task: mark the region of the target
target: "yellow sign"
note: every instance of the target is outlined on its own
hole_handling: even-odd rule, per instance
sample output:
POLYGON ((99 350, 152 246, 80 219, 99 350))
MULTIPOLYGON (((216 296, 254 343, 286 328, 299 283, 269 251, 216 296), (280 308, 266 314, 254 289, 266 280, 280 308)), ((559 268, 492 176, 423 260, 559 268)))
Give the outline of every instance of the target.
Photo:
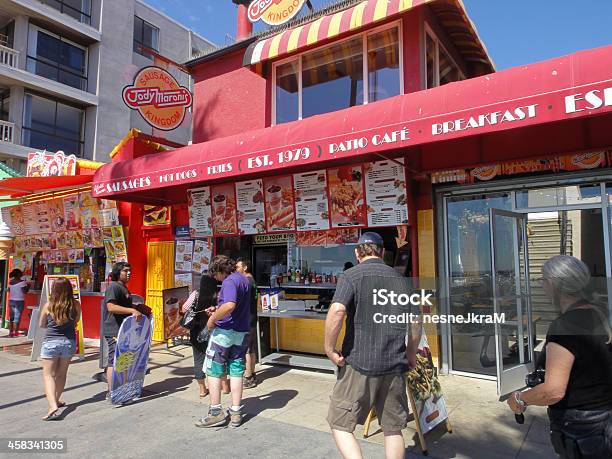
POLYGON ((284 24, 294 17, 300 11, 306 0, 254 0, 250 5, 248 9, 248 17, 251 22, 255 22, 261 19, 264 23, 274 26, 284 24))

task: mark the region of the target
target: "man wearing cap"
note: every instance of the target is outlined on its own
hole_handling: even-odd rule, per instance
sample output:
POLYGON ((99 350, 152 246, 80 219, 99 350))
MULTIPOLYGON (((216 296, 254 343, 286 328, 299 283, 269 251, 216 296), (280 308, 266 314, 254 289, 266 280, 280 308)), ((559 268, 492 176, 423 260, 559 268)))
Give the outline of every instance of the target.
POLYGON ((361 458, 361 450, 353 434, 356 425, 364 422, 371 408, 375 407, 377 416, 384 434, 386 458, 404 458, 405 446, 401 430, 407 426, 408 404, 404 373, 411 367, 415 366, 421 327, 420 323, 384 323, 374 320, 374 314, 379 313, 399 316, 406 313, 420 314, 418 306, 403 305, 387 303, 383 306, 375 304, 375 294, 382 289, 399 294, 410 294, 412 290, 411 281, 383 262, 384 242, 379 233, 365 232, 359 239, 355 254, 359 264, 347 270, 340 279, 325 324, 325 350, 328 357, 338 368, 337 381, 332 393, 327 420, 331 428, 334 440, 344 458, 361 458), (346 331, 341 351, 336 350, 336 342, 345 317, 346 321, 346 331), (409 340, 406 346, 407 327, 409 327, 409 340))

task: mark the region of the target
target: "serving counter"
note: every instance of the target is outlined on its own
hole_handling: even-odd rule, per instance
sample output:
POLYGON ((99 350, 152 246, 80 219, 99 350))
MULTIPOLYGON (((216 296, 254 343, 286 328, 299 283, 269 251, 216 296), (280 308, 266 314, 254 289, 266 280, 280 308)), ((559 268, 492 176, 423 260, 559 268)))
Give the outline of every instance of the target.
MULTIPOLYGON (((279 321, 285 319, 293 320, 295 326, 295 330, 308 328, 295 324, 296 320, 319 321, 324 321, 327 314, 313 311, 293 311, 281 310, 279 311, 268 311, 258 312, 257 330, 258 342, 258 355, 262 355, 260 318, 269 318, 274 324, 274 346, 276 351, 260 359, 260 363, 268 363, 332 371, 336 372, 336 367, 323 355, 317 355, 295 352, 281 351, 280 346, 279 321)), ((321 340, 321 349, 323 346, 323 340, 321 340)))

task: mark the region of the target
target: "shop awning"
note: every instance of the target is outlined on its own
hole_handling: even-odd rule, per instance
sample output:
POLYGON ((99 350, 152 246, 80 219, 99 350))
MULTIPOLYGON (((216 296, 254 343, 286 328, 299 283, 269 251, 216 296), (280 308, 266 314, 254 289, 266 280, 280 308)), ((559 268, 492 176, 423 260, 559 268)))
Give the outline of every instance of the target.
POLYGON ((378 155, 392 156, 405 155, 418 149, 440 144, 440 153, 452 158, 458 151, 448 146, 448 141, 480 137, 488 138, 478 148, 489 147, 494 137, 504 137, 500 148, 508 148, 508 136, 523 140, 515 155, 531 146, 524 133, 529 129, 551 127, 560 130, 535 137, 536 143, 558 141, 567 130, 567 122, 579 126, 581 131, 597 137, 597 143, 602 143, 608 130, 600 128, 612 115, 612 46, 606 46, 447 85, 305 119, 191 145, 168 152, 157 153, 104 165, 96 172, 92 189, 93 196, 162 204, 172 203, 186 199, 184 189, 212 183, 237 181, 257 176, 273 175, 327 167, 332 163, 370 160, 378 155))
POLYGON ((77 175, 75 176, 62 176, 40 177, 18 177, 8 178, 0 181, 0 195, 4 194, 9 195, 14 198, 22 197, 38 193, 60 191, 85 185, 91 183, 94 175, 77 175))
POLYGON ((474 61, 485 63, 492 70, 493 66, 487 52, 477 34, 473 24, 466 14, 461 0, 364 0, 348 8, 322 16, 308 22, 301 24, 297 21, 296 26, 261 39, 251 44, 245 54, 243 62, 245 66, 280 57, 327 40, 347 32, 353 31, 394 16, 424 4, 430 4, 442 24, 449 32, 459 50, 467 61, 474 61))

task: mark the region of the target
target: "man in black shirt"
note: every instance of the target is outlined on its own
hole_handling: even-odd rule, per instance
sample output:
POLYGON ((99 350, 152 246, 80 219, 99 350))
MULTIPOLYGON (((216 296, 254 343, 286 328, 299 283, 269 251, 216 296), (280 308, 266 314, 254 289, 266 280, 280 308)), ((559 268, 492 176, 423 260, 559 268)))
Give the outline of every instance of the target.
POLYGON ((411 298, 412 290, 409 280, 383 262, 383 240, 379 234, 367 231, 359 239, 355 253, 360 265, 347 270, 340 278, 325 324, 325 351, 330 360, 339 367, 338 380, 333 390, 327 419, 335 441, 343 457, 361 458, 361 450, 353 434, 356 424, 363 423, 373 405, 385 437, 386 458, 404 458, 405 447, 401 430, 407 426, 408 404, 404 372, 416 364, 416 356, 421 330, 417 305, 410 306, 405 300, 411 298), (335 349, 337 338, 346 316, 346 330, 341 353, 335 349), (411 333, 407 347, 406 340, 407 330, 411 333), (410 318, 410 327, 406 322, 406 317, 410 318))
POLYGON ((113 267, 111 274, 112 283, 106 288, 102 311, 103 313, 103 334, 108 346, 108 365, 106 371, 108 386, 107 399, 112 389, 112 381, 115 347, 120 327, 124 319, 132 315, 139 321, 143 313, 149 314, 150 310, 145 305, 133 305, 131 294, 127 287, 131 274, 131 266, 126 262, 118 262, 113 267))
POLYGON ((255 369, 257 358, 256 352, 257 338, 257 285, 251 271, 251 263, 249 259, 243 258, 238 258, 236 264, 236 271, 246 276, 250 283, 252 288, 250 302, 250 324, 248 352, 246 355, 246 365, 243 388, 248 389, 256 387, 257 383, 255 369))

